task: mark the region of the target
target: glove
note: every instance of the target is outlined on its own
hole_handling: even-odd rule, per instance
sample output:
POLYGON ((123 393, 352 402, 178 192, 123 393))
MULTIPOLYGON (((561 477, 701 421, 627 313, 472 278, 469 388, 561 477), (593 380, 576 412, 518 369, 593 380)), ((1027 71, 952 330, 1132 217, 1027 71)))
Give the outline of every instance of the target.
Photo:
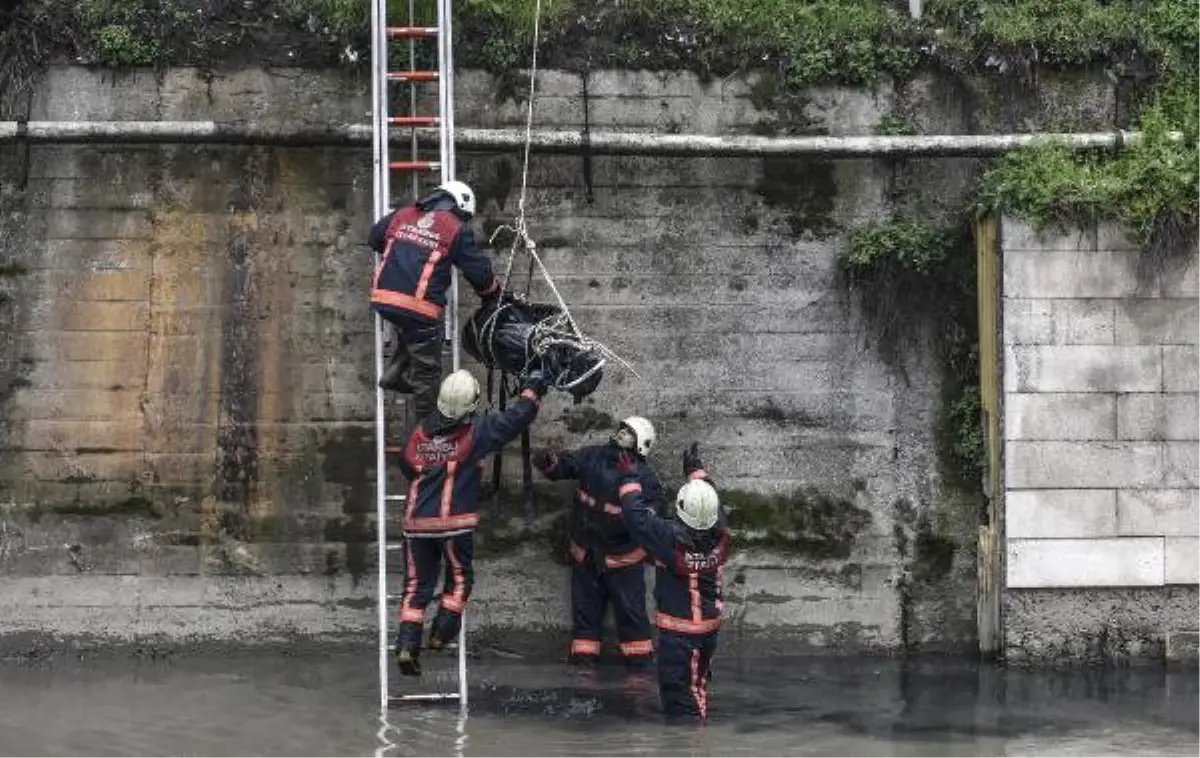
POLYGON ((498 287, 487 295, 480 295, 480 305, 481 309, 488 309, 496 307, 500 304, 503 293, 502 288, 498 287))
POLYGON ((534 466, 541 472, 546 473, 552 470, 557 463, 557 458, 554 453, 549 450, 544 450, 537 454, 533 461, 534 466))
POLYGON ((689 476, 695 471, 703 469, 704 466, 699 456, 698 449, 698 442, 693 442, 691 446, 683 452, 683 467, 685 476, 689 476))
POLYGON ((548 382, 543 372, 539 370, 532 370, 525 378, 522 388, 531 390, 540 398, 544 397, 548 390, 548 382))

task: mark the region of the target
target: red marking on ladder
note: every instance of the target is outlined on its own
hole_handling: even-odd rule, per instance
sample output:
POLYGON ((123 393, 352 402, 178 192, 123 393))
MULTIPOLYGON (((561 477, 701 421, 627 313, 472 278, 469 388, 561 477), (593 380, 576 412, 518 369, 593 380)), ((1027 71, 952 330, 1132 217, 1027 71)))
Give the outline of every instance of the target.
POLYGON ((439 80, 439 73, 436 71, 401 71, 397 72, 388 72, 388 80, 404 82, 430 82, 439 80))
POLYGON ((390 117, 388 121, 390 125, 401 127, 434 126, 439 124, 440 118, 436 116, 404 116, 402 117, 390 117))
POLYGON ((432 161, 398 161, 389 163, 390 169, 405 171, 433 171, 440 169, 440 162, 432 161))
POLYGON ((386 32, 388 37, 394 38, 436 37, 438 33, 438 27, 415 27, 407 26, 405 27, 387 27, 386 32))

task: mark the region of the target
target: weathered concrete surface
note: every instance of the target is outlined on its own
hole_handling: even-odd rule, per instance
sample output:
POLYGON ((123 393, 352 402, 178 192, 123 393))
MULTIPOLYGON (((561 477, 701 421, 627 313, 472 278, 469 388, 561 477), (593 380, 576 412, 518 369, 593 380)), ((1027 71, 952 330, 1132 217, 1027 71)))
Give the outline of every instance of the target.
MULTIPOLYGON (((351 150, 12 146, 3 157, 3 357, 0 566, 6 629, 88 630, 94 598, 131 593, 157 610, 102 615, 105 634, 196 631, 231 636, 369 628, 374 510, 373 393, 366 239, 371 187, 369 155, 351 150), (243 598, 222 611, 207 604, 225 596, 243 598)), ((925 333, 918 333, 899 367, 881 362, 857 304, 837 281, 834 259, 846 230, 905 206, 947 216, 958 209, 975 165, 972 161, 845 162, 555 157, 535 157, 530 168, 529 228, 580 324, 635 364, 639 378, 615 369, 582 408, 552 397, 535 432, 535 445, 568 445, 601 438, 618 418, 636 411, 656 421, 662 444, 653 459, 670 483, 679 483, 678 454, 694 439, 730 494, 777 494, 796 507, 800 487, 841 504, 831 517, 844 557, 824 559, 807 549, 764 556, 745 572, 744 600, 732 605, 735 628, 797 634, 816 646, 972 647, 975 500, 944 491, 930 431, 938 407, 939 373, 925 333), (839 513, 868 514, 841 524, 839 513)), ((62 66, 51 70, 34 95, 29 116, 36 119, 248 119, 283 122, 365 121, 368 83, 332 73, 251 69, 211 75, 191 68, 123 75, 62 66)), ((750 131, 773 114, 763 110, 754 79, 702 83, 689 74, 595 73, 585 101, 579 77, 551 71, 540 74, 537 119, 542 127, 582 124, 716 132, 750 131)), ((921 80, 904 92, 828 88, 812 92, 803 115, 809 132, 866 134, 903 99, 943 134, 990 128, 954 89, 921 80)), ((561 568, 541 561, 508 576, 504 562, 481 561, 481 580, 479 618, 520 627, 565 620, 561 568), (538 602, 489 602, 489 592, 538 602)), ((460 156, 461 172, 479 190, 482 238, 515 215, 521 168, 511 156, 460 156)), ((462 71, 457 86, 462 126, 518 126, 525 112, 487 75, 462 71)))
POLYGON ((1007 585, 1005 628, 1009 658, 1190 656, 1185 640, 1197 630, 1197 582, 1200 577, 1200 497, 1196 456, 1198 433, 1196 364, 1198 284, 1196 250, 1188 247, 1151 259, 1116 228, 1095 226, 1060 234, 1040 234, 1009 218, 1003 224, 1004 278, 1007 585))

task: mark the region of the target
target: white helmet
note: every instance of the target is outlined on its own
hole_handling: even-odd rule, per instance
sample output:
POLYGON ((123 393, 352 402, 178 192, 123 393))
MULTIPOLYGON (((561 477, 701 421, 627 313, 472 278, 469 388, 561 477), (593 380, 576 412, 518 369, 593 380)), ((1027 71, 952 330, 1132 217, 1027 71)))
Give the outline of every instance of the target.
POLYGON ((646 457, 655 442, 656 437, 653 425, 645 418, 638 416, 632 416, 626 418, 621 422, 613 438, 620 447, 635 450, 639 456, 646 457))
POLYGON ((478 382, 472 374, 463 368, 452 373, 442 381, 437 400, 437 408, 442 415, 451 419, 457 419, 475 411, 478 407, 480 402, 480 387, 478 382))
POLYGON ((443 191, 452 196, 458 208, 466 214, 473 216, 476 210, 476 197, 473 191, 466 183, 456 180, 452 180, 442 184, 437 187, 438 190, 443 191))
POLYGON ((698 531, 705 531, 714 526, 718 520, 719 499, 716 490, 706 480, 696 479, 688 482, 679 489, 676 501, 676 516, 687 526, 698 531))

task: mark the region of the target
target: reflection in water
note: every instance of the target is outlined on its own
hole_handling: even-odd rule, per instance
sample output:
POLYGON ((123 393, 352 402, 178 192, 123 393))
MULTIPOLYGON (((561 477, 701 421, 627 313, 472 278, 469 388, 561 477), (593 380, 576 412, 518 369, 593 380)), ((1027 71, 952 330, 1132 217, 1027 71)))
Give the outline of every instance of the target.
MULTIPOLYGON (((557 664, 483 659, 472 663, 470 713, 456 703, 408 703, 380 714, 373 661, 369 653, 276 656, 242 653, 218 658, 182 658, 164 663, 115 658, 83 664, 62 661, 24 665, 0 662, 0 755, 516 755, 1143 755, 1197 755, 1197 684, 1195 672, 1140 668, 1042 673, 991 668, 947 659, 917 661, 829 658, 724 658, 714 677, 712 721, 704 728, 662 726, 654 677, 629 677, 619 667, 588 676, 557 664)), ((437 686, 439 673, 433 660, 424 687, 437 686)))

